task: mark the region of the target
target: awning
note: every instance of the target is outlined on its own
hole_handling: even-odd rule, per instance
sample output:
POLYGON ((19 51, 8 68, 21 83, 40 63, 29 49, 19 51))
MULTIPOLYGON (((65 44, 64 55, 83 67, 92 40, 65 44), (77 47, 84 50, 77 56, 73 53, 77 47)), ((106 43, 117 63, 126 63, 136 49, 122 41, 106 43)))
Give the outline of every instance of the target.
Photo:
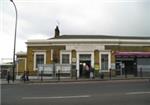
POLYGON ((150 52, 117 52, 114 54, 118 57, 150 57, 150 52))

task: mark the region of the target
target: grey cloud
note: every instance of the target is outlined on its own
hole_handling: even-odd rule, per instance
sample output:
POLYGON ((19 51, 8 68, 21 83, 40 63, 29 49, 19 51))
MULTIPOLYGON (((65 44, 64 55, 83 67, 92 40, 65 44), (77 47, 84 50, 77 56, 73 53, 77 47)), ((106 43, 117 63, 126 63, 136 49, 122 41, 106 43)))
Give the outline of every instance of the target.
POLYGON ((132 0, 129 2, 123 2, 126 0, 119 0, 122 2, 116 2, 116 0, 107 0, 112 2, 108 2, 110 3, 103 1, 102 3, 101 0, 87 0, 87 2, 86 3, 81 1, 73 2, 59 2, 59 0, 56 0, 56 2, 48 2, 44 0, 44 2, 30 3, 27 2, 23 4, 20 2, 18 2, 18 12, 20 21, 22 20, 27 22, 28 24, 29 25, 24 25, 24 23, 17 23, 19 24, 18 33, 22 35, 19 36, 26 39, 32 34, 35 35, 39 33, 45 35, 45 34, 49 37, 53 36, 54 32, 54 29, 57 23, 57 21, 59 21, 60 31, 61 29, 61 34, 98 34, 125 35, 150 35, 149 25, 150 19, 150 4, 147 0, 141 1, 143 0, 132 0))

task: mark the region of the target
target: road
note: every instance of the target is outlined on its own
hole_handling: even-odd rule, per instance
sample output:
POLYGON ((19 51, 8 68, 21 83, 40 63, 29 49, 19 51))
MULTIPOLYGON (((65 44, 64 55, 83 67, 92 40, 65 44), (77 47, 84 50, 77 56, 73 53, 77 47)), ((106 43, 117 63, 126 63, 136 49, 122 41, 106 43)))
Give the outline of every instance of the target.
POLYGON ((52 84, 47 83, 43 84, 39 83, 33 84, 27 84, 7 85, 2 85, 1 89, 2 101, 1 105, 150 105, 150 82, 146 81, 137 81, 127 82, 120 81, 116 82, 112 81, 107 82, 95 81, 97 82, 92 81, 94 82, 89 82, 69 83, 50 83, 52 84))

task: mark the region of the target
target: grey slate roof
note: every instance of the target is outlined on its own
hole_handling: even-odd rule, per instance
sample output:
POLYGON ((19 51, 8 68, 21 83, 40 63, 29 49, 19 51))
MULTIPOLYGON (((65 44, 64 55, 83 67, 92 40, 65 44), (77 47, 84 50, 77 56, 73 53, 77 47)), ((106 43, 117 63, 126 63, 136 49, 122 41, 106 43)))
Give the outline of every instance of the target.
POLYGON ((115 36, 101 35, 62 35, 56 38, 49 38, 52 39, 143 39, 147 40, 145 39, 150 40, 150 37, 148 36, 142 36, 144 37, 140 36, 115 36))

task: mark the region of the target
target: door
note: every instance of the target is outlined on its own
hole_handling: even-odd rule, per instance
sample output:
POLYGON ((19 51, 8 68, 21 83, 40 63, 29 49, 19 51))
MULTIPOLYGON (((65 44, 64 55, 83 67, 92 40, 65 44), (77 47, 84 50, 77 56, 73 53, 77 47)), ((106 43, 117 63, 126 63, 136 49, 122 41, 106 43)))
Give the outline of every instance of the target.
POLYGON ((79 71, 80 75, 79 73, 80 78, 85 77, 89 77, 89 75, 88 71, 85 70, 85 67, 87 64, 90 69, 91 67, 91 54, 80 54, 79 57, 79 71))

